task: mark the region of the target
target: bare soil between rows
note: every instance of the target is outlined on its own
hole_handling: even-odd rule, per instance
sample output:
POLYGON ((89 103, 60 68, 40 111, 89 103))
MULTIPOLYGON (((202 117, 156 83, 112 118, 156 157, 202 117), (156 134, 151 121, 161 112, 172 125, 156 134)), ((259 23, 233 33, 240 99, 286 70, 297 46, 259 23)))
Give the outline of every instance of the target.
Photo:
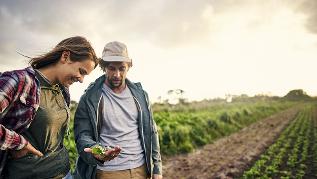
POLYGON ((300 107, 295 107, 283 111, 264 119, 260 120, 229 136, 220 139, 211 144, 206 145, 192 153, 179 155, 170 157, 163 156, 163 176, 167 179, 193 179, 236 178, 256 160, 275 140, 283 130, 296 116, 300 107))

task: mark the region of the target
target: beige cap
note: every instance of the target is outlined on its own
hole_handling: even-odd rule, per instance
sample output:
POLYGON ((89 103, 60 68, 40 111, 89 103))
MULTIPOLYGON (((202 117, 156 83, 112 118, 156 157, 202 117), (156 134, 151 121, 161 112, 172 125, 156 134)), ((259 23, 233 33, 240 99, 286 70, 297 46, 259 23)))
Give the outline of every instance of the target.
POLYGON ((102 55, 102 59, 103 61, 112 62, 117 62, 115 61, 122 62, 131 62, 133 61, 129 58, 127 49, 126 45, 122 43, 117 41, 113 41, 106 44, 103 50, 102 55))

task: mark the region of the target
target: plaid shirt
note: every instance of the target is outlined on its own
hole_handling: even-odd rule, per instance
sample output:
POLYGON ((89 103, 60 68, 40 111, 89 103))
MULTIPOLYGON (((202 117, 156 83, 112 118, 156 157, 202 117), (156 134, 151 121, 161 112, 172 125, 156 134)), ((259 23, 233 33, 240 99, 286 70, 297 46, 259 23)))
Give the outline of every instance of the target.
POLYGON ((20 70, 5 72, 0 75, 0 149, 2 150, 13 149, 17 150, 21 149, 28 143, 25 138, 21 135, 18 134, 24 131, 29 125, 33 119, 36 111, 39 105, 40 91, 40 87, 39 82, 35 76, 35 72, 33 68, 30 67, 20 70))

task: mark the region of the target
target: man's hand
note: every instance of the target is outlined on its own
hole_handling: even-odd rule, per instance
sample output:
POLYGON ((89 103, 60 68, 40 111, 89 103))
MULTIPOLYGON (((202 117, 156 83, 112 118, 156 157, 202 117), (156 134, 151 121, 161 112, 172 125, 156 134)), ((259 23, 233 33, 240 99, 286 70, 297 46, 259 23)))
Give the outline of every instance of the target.
POLYGON ((152 178, 153 179, 163 179, 162 175, 154 174, 152 178))
POLYGON ((106 151, 105 154, 103 154, 99 155, 95 154, 92 153, 92 149, 90 148, 85 148, 84 151, 88 153, 90 153, 98 160, 103 162, 112 160, 116 157, 118 156, 121 151, 121 148, 118 146, 115 147, 106 151))
POLYGON ((31 153, 40 157, 44 156, 43 155, 42 153, 33 147, 31 143, 28 142, 28 144, 24 146, 25 147, 20 150, 10 150, 11 156, 15 159, 20 158, 28 154, 29 153, 31 153))

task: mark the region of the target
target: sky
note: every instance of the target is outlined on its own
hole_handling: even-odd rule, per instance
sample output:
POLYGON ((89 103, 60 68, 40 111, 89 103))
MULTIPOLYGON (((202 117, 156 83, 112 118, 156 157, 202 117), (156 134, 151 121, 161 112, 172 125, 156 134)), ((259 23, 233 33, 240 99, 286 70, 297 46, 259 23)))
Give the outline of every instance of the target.
MULTIPOLYGON (((119 41, 125 43, 128 48, 129 55, 133 60, 133 66, 128 73, 128 78, 135 82, 141 82, 144 89, 149 93, 151 101, 157 101, 159 96, 166 99, 168 90, 182 89, 185 97, 190 100, 198 100, 244 94, 251 96, 258 94, 265 94, 277 96, 285 96, 289 90, 302 89, 312 96, 317 96, 317 79, 316 75, 317 59, 317 0, 309 0, 189 0, 92 0, 88 1, 70 0, 66 1, 58 0, 54 1, 48 0, 35 1, 27 0, 0 0, 0 71, 19 69, 27 66, 27 59, 17 53, 17 51, 31 57, 40 55, 49 51, 60 41, 69 37, 79 35, 86 37, 92 44, 98 56, 101 57, 102 51, 105 44, 111 41, 119 41)), ((78 101, 87 86, 103 73, 97 67, 89 76, 85 77, 84 82, 73 84, 70 89, 72 99, 78 101)))

